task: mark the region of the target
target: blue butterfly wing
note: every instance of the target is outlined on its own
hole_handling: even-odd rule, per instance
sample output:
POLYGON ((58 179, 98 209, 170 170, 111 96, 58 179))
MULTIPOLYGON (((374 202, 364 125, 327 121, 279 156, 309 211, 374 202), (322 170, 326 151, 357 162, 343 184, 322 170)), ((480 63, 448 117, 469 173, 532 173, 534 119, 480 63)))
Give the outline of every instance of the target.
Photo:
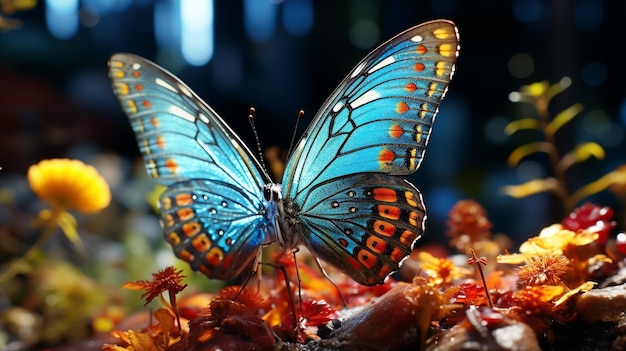
POLYGON ((430 135, 430 130, 438 109, 439 104, 446 91, 454 70, 454 64, 458 55, 458 35, 453 22, 440 20, 425 23, 399 34, 370 53, 347 76, 320 109, 298 143, 286 167, 282 182, 286 196, 297 201, 316 183, 344 175, 371 172, 404 175, 416 171, 420 164, 430 135))
POLYGON ((169 187, 159 200, 166 239, 171 243, 177 256, 189 262, 194 269, 199 270, 211 278, 230 279, 250 267, 261 245, 274 240, 275 232, 273 226, 275 205, 264 200, 262 187, 270 180, 257 161, 239 138, 213 110, 182 82, 164 69, 149 61, 131 54, 116 54, 109 60, 109 71, 115 93, 129 118, 145 163, 147 173, 156 181, 169 187))
POLYGON ((381 284, 390 273, 398 270, 404 259, 411 253, 414 243, 421 237, 426 215, 420 192, 414 186, 404 179, 381 174, 368 173, 337 178, 315 185, 308 194, 303 206, 300 210, 301 221, 306 224, 310 231, 304 242, 307 247, 319 257, 350 276, 359 283, 366 285, 381 284))
POLYGON ((172 247, 176 256, 188 262, 192 268, 214 279, 227 280, 238 276, 242 273, 248 273, 255 269, 253 265, 260 247, 266 244, 274 231, 266 218, 274 218, 272 207, 262 209, 257 198, 249 196, 232 184, 221 181, 200 179, 178 182, 169 187, 162 195, 160 201, 160 208, 165 237, 172 247))
MULTIPOLYGON (((407 255, 423 231, 423 220, 414 221, 405 216, 384 219, 387 227, 394 226, 398 228, 409 226, 414 240, 408 244, 400 239, 403 231, 397 231, 390 237, 381 234, 371 220, 376 217, 376 210, 373 216, 349 216, 343 207, 332 208, 337 194, 360 190, 358 182, 366 180, 358 175, 366 174, 376 180, 380 189, 388 187, 398 194, 406 194, 417 201, 409 210, 400 203, 388 202, 386 206, 396 206, 395 213, 423 213, 423 205, 419 191, 409 183, 396 179, 394 175, 405 175, 416 171, 421 163, 439 105, 446 92, 454 71, 454 66, 459 50, 457 29, 451 21, 437 20, 419 25, 399 34, 380 46, 364 58, 341 83, 315 116, 312 123, 302 136, 288 162, 282 182, 287 208, 296 209, 288 213, 299 224, 294 231, 298 241, 312 249, 315 254, 325 258, 361 283, 368 285, 381 283, 384 279, 382 272, 397 270, 400 261, 392 259, 388 251, 378 252, 367 247, 368 240, 382 239, 395 245, 407 255), (352 235, 331 228, 341 228, 346 217, 356 224, 352 235), (378 262, 365 264, 358 258, 357 252, 368 253, 367 258, 378 262), (354 259, 361 264, 352 266, 339 264, 354 259), (329 213, 319 214, 319 204, 326 206, 329 213)), ((366 195, 361 201, 373 209, 380 205, 380 200, 366 195)), ((397 196, 399 202, 403 196, 397 196)))

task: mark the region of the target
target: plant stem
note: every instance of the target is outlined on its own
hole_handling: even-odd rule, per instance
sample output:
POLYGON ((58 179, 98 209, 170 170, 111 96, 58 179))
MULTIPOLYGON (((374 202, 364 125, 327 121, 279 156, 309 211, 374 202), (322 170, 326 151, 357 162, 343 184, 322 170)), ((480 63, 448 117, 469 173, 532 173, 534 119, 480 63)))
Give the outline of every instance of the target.
POLYGON ((36 241, 27 251, 22 257, 16 258, 10 261, 8 269, 0 275, 0 286, 4 285, 12 279, 18 274, 26 272, 31 268, 32 262, 41 251, 44 245, 52 235, 57 227, 56 224, 56 220, 63 211, 52 213, 52 215, 47 220, 43 231, 36 241))
POLYGON ((542 101, 546 98, 537 100, 536 105, 535 105, 539 116, 543 124, 543 128, 542 128, 546 141, 553 146, 547 151, 552 170, 559 184, 559 187, 556 194, 560 199, 566 212, 569 212, 573 206, 571 203, 567 188, 567 183, 564 170, 559 165, 560 158, 557 146, 554 132, 548 127, 550 119, 548 108, 548 101, 542 101))

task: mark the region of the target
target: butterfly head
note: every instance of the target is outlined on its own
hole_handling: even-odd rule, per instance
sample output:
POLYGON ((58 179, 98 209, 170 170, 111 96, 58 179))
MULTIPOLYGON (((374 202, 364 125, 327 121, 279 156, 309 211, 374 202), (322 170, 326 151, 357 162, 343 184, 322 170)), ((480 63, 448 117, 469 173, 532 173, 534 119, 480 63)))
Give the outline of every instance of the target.
POLYGON ((263 195, 266 201, 272 201, 276 202, 282 199, 282 195, 281 184, 269 183, 263 186, 263 195))

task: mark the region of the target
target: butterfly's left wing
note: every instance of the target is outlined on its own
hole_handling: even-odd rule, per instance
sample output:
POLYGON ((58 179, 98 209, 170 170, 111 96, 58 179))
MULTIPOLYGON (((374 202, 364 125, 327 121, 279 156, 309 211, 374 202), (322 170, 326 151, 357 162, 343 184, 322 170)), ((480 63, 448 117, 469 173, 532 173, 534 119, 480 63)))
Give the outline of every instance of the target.
POLYGON ((165 238, 172 246, 176 256, 188 262, 194 270, 199 270, 210 278, 225 280, 233 278, 244 272, 249 272, 262 244, 275 240, 274 217, 274 204, 265 200, 262 187, 269 182, 269 178, 247 147, 220 116, 179 79, 154 63, 135 55, 124 53, 119 53, 112 56, 109 62, 110 75, 114 90, 133 127, 147 172, 156 181, 169 187, 159 200, 165 238))
POLYGON ((282 182, 289 215, 295 218, 295 242, 300 241, 317 255, 340 269, 362 284, 370 285, 382 283, 387 276, 397 269, 423 231, 425 212, 420 193, 412 184, 394 176, 409 174, 417 170, 422 160, 439 104, 447 90, 459 50, 457 29, 451 21, 437 20, 419 25, 399 34, 370 53, 347 76, 324 104, 298 143, 286 167, 282 182))

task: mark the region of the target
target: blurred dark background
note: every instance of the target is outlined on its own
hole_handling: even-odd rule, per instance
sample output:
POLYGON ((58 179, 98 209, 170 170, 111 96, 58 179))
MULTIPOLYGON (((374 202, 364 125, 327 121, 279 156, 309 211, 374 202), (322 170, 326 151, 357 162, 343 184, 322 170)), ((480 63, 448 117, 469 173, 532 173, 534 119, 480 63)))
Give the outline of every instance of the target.
MULTIPOLYGON (((567 173, 573 190, 624 163, 624 125, 626 121, 625 63, 626 59, 626 2, 590 0, 545 0, 483 1, 437 0, 411 1, 356 0, 348 1, 276 0, 38 0, 35 9, 3 15, 21 21, 21 27, 0 32, 0 177, 25 173, 29 165, 48 157, 74 157, 90 162, 96 156, 108 155, 129 166, 120 178, 130 177, 139 157, 132 130, 112 92, 107 74, 107 60, 114 52, 132 52, 156 61, 186 82, 235 128, 252 147, 255 141, 247 120, 249 106, 255 106, 257 130, 263 145, 288 148, 298 110, 304 109, 306 113, 299 129, 300 133, 329 94, 346 74, 373 47, 408 27, 436 18, 452 19, 460 30, 461 52, 447 97, 442 104, 425 161, 419 171, 408 178, 422 190, 430 216, 425 240, 445 241, 445 222, 448 211, 458 199, 474 198, 484 206, 494 224, 494 232, 504 232, 518 239, 537 234, 539 229, 564 216, 553 195, 539 195, 520 200, 503 195, 502 187, 551 174, 543 157, 532 157, 515 169, 506 165, 507 156, 515 147, 540 136, 529 132, 511 137, 504 135, 504 125, 514 119, 533 115, 531 107, 509 101, 509 93, 533 82, 547 80, 554 83, 566 76, 572 79, 572 86, 552 101, 551 108, 553 115, 579 101, 585 105, 582 114, 558 135, 563 152, 573 149, 577 142, 596 141, 606 149, 606 159, 577 165, 567 173)), ((589 200, 623 210, 614 194, 605 191, 589 200)))

